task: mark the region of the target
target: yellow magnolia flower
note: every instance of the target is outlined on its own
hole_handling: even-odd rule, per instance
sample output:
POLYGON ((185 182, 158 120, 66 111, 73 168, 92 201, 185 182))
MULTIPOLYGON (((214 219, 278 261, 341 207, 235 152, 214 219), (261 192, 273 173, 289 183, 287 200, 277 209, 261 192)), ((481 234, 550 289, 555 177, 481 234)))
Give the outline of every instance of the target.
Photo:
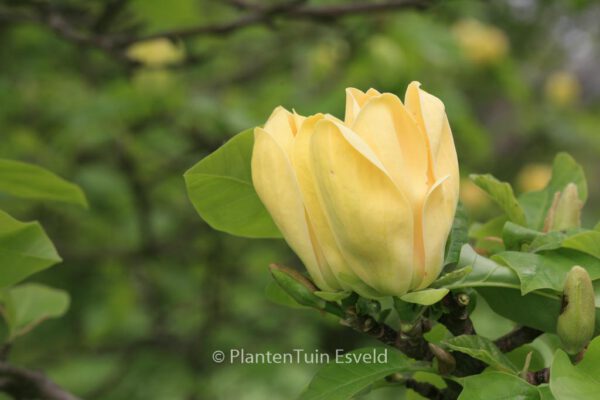
POLYGON ((129 59, 139 62, 149 67, 160 67, 180 63, 185 57, 185 50, 181 44, 175 44, 170 40, 163 38, 149 40, 134 44, 127 49, 126 54, 129 59))
POLYGON ((581 92, 581 85, 576 75, 566 71, 560 71, 554 73, 547 78, 544 88, 546 98, 554 104, 558 106, 567 106, 571 105, 579 100, 581 92))
POLYGON ((501 30, 493 26, 487 25, 475 19, 465 19, 456 23, 452 28, 453 34, 463 52, 468 59, 474 63, 482 65, 495 63, 506 55, 509 49, 509 43, 505 33, 501 30))
POLYGON ((302 260, 316 285, 326 291, 351 290, 370 298, 388 295, 401 295, 409 291, 427 287, 439 275, 443 262, 444 249, 456 209, 459 190, 459 170, 453 139, 443 103, 438 99, 419 88, 419 83, 413 82, 408 87, 404 103, 395 95, 370 89, 365 93, 354 88, 347 89, 345 121, 340 120, 326 113, 304 117, 280 107, 275 109, 263 128, 256 127, 252 163, 252 178, 256 191, 290 246, 302 260))

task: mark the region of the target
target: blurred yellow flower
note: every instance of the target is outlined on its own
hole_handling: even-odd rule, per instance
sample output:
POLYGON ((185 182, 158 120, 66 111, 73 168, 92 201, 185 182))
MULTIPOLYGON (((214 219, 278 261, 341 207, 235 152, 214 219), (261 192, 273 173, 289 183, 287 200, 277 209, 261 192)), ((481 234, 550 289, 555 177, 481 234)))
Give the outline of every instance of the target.
POLYGON ((581 86, 577 76, 567 71, 560 71, 552 74, 546 80, 544 88, 545 96, 549 101, 558 106, 567 106, 576 103, 580 96, 581 90, 581 86))
POLYGON ((257 193, 290 246, 302 260, 316 285, 325 291, 350 290, 370 298, 391 295, 399 296, 409 291, 427 287, 437 278, 443 265, 444 249, 457 206, 459 187, 458 163, 452 135, 443 103, 437 98, 419 88, 419 83, 413 82, 408 87, 404 103, 395 95, 370 89, 366 93, 353 88, 347 89, 345 121, 340 120, 326 113, 304 117, 280 107, 276 108, 264 126, 255 129, 255 140, 252 158, 252 179, 257 193))
POLYGON ((175 44, 170 40, 163 38, 149 40, 133 44, 127 49, 126 54, 129 59, 136 61, 148 67, 158 68, 179 63, 185 58, 185 51, 182 44, 175 44))
POLYGON ((505 33, 497 27, 491 26, 474 19, 464 19, 457 22, 452 28, 452 32, 460 47, 467 58, 474 63, 482 65, 495 63, 501 59, 508 53, 509 47, 509 42, 505 33))
POLYGON ((475 211, 484 209, 488 207, 491 203, 489 196, 480 188, 473 182, 467 178, 462 178, 460 185, 460 198, 461 202, 465 205, 467 209, 475 211))
POLYGON ((552 168, 550 165, 537 163, 531 163, 524 166, 518 174, 517 179, 517 186, 521 192, 537 191, 543 189, 549 181, 552 175, 552 168))

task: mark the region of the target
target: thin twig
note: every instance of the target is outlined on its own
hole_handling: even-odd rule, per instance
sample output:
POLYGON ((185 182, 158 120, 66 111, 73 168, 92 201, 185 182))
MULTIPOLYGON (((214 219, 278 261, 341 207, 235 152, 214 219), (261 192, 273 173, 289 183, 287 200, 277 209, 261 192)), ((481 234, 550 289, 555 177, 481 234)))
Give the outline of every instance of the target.
POLYGON ((42 373, 11 365, 5 362, 0 362, 0 390, 11 395, 17 399, 32 399, 57 400, 79 400, 79 398, 61 388, 42 373))

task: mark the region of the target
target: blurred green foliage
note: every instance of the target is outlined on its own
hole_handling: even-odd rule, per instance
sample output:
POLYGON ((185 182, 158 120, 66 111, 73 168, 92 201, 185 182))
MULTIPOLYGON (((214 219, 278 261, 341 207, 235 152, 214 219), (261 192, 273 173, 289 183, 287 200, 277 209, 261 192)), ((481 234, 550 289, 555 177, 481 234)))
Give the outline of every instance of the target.
MULTIPOLYGON (((0 195, 0 207, 21 220, 40 219, 65 263, 32 279, 70 292, 71 308, 64 318, 48 322, 15 343, 10 359, 19 364, 44 369, 53 379, 86 399, 290 399, 298 394, 318 368, 313 365, 219 365, 210 360, 213 350, 286 351, 296 348, 327 350, 356 348, 366 340, 313 311, 291 311, 268 301, 263 292, 270 278, 266 265, 274 261, 299 267, 299 262, 281 241, 247 241, 213 231, 197 216, 186 195, 182 173, 237 132, 264 122, 273 108, 281 104, 304 115, 324 110, 341 117, 345 87, 374 88, 403 95, 406 85, 414 79, 445 102, 456 141, 462 174, 490 172, 502 180, 515 182, 520 169, 531 163, 549 164, 557 150, 567 150, 581 162, 590 178, 600 172, 600 82, 597 72, 600 59, 598 20, 600 9, 596 1, 504 0, 491 2, 464 1, 438 2, 425 11, 402 11, 353 16, 335 21, 275 20, 273 25, 242 28, 228 35, 198 36, 181 43, 189 60, 162 67, 129 66, 100 50, 70 43, 37 24, 3 21, 0 27, 0 156, 39 164, 82 186, 89 201, 89 210, 19 201, 0 195), (473 45, 456 25, 473 19, 480 22, 466 36, 483 35, 492 26, 505 40, 504 49, 480 50, 489 56, 473 56, 473 45)), ((145 32, 226 21, 244 13, 222 3, 207 0, 130 1, 127 16, 141 22, 145 32)), ((588 222, 599 219, 600 188, 591 178, 588 222)), ((506 330, 506 320, 480 319, 478 331, 506 330)), ((69 0, 71 6, 101 10, 103 1, 69 0)), ((484 202, 472 217, 491 216, 490 205, 484 202)))

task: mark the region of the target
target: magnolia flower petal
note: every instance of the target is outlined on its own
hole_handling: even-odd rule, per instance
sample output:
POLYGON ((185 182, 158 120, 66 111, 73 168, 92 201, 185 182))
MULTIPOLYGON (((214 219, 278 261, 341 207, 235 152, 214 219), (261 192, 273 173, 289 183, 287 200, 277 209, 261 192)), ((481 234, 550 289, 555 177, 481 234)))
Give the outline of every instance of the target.
POLYGON ((358 89, 352 88, 346 88, 346 99, 345 124, 351 126, 353 123, 360 110, 367 101, 369 99, 376 96, 380 95, 380 92, 372 88, 365 93, 358 89))
POLYGON ((414 289, 420 289, 429 286, 439 275, 443 266, 443 261, 445 249, 445 245, 453 223, 454 215, 457 204, 457 199, 446 195, 450 190, 449 186, 452 185, 451 177, 447 175, 435 183, 430 190, 425 201, 423 209, 423 240, 425 251, 425 255, 424 272, 418 281, 413 280, 414 289))
POLYGON ((409 289, 411 282, 413 242, 413 217, 410 205, 381 167, 376 165, 355 147, 363 140, 349 129, 345 130, 333 121, 325 119, 316 124, 310 146, 312 168, 323 208, 344 258, 354 273, 360 277, 365 283, 383 295, 401 295, 409 289))
POLYGON ((452 135, 444 105, 438 98, 420 89, 418 82, 412 82, 407 89, 405 102, 408 109, 413 112, 417 121, 420 126, 427 134, 429 140, 430 160, 430 167, 433 179, 437 181, 441 176, 450 175, 450 179, 451 183, 448 190, 454 196, 458 196, 459 178, 459 173, 457 155, 452 135))
POLYGON ((352 290, 351 286, 345 282, 358 280, 349 268, 340 251, 319 199, 313 173, 310 162, 310 144, 316 123, 326 117, 321 114, 317 114, 306 119, 295 138, 292 161, 298 181, 302 198, 312 229, 313 239, 321 250, 324 260, 322 269, 326 269, 328 273, 336 277, 343 289, 352 290), (346 279, 340 279, 340 275, 344 275, 346 279))
POLYGON ((274 110, 264 126, 264 130, 270 133, 277 142, 284 150, 288 156, 291 154, 295 134, 298 128, 298 123, 301 123, 301 117, 295 113, 291 113, 283 107, 279 106, 274 110))
POLYGON ((428 170, 427 139, 413 118, 397 96, 387 93, 368 100, 357 117, 352 128, 370 147, 384 166, 396 184, 402 191, 411 203, 420 207, 427 191, 428 185, 427 168, 428 170))
POLYGON ((252 157, 252 178, 254 186, 259 197, 267 209, 289 245, 300 258, 318 287, 324 290, 335 290, 340 288, 336 280, 321 271, 313 243, 311 239, 299 187, 291 164, 281 143, 276 139, 276 135, 272 134, 261 128, 255 128, 255 142, 252 157))

